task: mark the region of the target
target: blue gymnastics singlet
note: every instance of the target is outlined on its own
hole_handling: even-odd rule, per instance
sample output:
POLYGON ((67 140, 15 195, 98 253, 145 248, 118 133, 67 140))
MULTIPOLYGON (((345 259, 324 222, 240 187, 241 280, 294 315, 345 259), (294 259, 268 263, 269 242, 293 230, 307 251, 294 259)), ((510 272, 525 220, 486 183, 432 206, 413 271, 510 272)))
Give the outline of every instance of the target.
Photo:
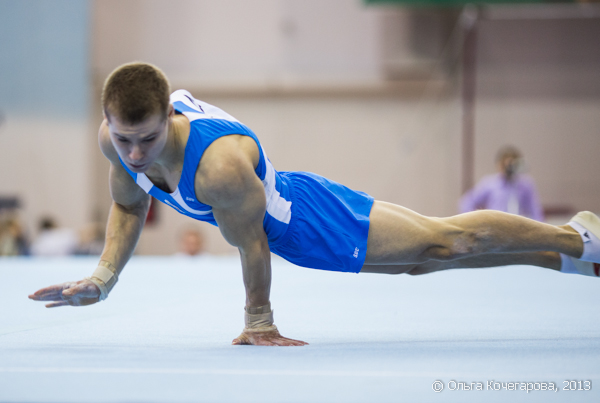
POLYGON ((187 90, 178 90, 171 95, 170 101, 176 111, 186 116, 190 122, 190 132, 185 151, 183 171, 178 186, 173 193, 168 193, 155 186, 144 173, 134 173, 121 161, 123 166, 143 190, 147 193, 181 213, 197 220, 204 221, 217 225, 210 206, 199 202, 195 195, 195 174, 201 157, 206 149, 216 140, 221 137, 234 134, 250 136, 258 144, 260 159, 255 171, 264 186, 267 204, 267 209, 264 221, 264 226, 269 242, 276 242, 286 231, 291 219, 291 202, 287 186, 281 179, 266 156, 255 134, 247 127, 230 115, 218 108, 193 98, 187 90))
POLYGON ((374 198, 364 193, 355 191, 315 174, 302 172, 277 172, 273 167, 255 134, 246 126, 222 110, 192 97, 188 91, 178 90, 171 95, 170 100, 176 112, 185 115, 190 122, 190 132, 185 151, 183 170, 179 184, 173 193, 163 191, 154 185, 144 173, 134 173, 121 161, 123 166, 141 188, 147 193, 181 213, 195 219, 217 225, 210 206, 199 202, 195 195, 195 176, 201 157, 206 149, 216 140, 224 136, 235 134, 251 137, 258 146, 260 157, 255 172, 263 184, 266 198, 266 209, 263 225, 272 252, 295 264, 306 267, 329 270, 358 272, 364 263, 369 225, 369 214, 374 198))

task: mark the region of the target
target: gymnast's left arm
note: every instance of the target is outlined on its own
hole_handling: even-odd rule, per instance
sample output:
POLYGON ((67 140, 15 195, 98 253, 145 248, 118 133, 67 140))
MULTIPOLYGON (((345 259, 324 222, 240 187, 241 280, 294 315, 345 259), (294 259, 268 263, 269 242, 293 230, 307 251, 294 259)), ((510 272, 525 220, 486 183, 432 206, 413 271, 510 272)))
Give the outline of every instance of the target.
MULTIPOLYGON (((245 327, 242 333, 231 343, 237 345, 246 344, 272 346, 300 346, 308 343, 283 337, 274 324, 270 301, 271 270, 270 251, 266 234, 263 227, 263 220, 266 209, 266 201, 264 189, 261 182, 255 173, 251 159, 242 151, 236 152, 236 147, 228 147, 226 152, 212 164, 200 165, 196 177, 197 193, 204 202, 212 206, 213 214, 224 237, 230 244, 237 247, 240 253, 243 272, 243 279, 246 290, 245 327)), ((209 160, 214 150, 210 150, 203 160, 209 160)))

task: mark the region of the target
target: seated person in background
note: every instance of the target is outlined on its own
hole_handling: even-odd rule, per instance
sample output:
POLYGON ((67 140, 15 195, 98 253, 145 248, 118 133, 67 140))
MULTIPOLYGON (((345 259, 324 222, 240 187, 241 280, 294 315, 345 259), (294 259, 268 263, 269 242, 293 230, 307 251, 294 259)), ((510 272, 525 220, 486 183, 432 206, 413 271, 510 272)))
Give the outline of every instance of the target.
POLYGON ((527 217, 539 221, 544 221, 543 212, 532 177, 519 173, 519 169, 522 163, 522 155, 518 149, 512 146, 506 146, 499 150, 497 155, 498 173, 484 177, 475 187, 467 192, 460 200, 460 212, 463 213, 483 209, 497 210, 527 217))
POLYGON ((49 217, 45 217, 40 220, 40 231, 36 239, 32 242, 31 249, 31 255, 36 256, 65 256, 74 254, 77 250, 79 241, 76 231, 68 228, 59 228, 53 218, 49 217))
POLYGON ((176 254, 176 256, 199 256, 204 254, 205 248, 204 236, 202 234, 198 229, 188 228, 181 233, 179 240, 179 250, 176 254))
POLYGON ((19 256, 28 255, 29 251, 29 247, 27 239, 22 226, 18 219, 12 218, 0 222, 0 256, 19 256))

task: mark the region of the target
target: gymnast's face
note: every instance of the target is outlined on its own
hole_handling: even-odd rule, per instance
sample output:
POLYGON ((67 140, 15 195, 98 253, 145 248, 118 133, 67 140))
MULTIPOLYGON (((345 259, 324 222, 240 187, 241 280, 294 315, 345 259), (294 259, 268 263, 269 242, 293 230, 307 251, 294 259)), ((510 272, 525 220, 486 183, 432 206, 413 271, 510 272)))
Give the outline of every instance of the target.
POLYGON ((111 141, 121 159, 129 169, 136 173, 142 173, 148 170, 152 164, 158 160, 163 152, 167 143, 173 112, 171 105, 169 113, 166 119, 160 114, 154 114, 138 124, 131 124, 125 123, 116 116, 112 115, 108 116, 107 119, 111 141))
POLYGON ((507 155, 502 158, 499 162, 499 168, 506 178, 510 180, 517 174, 521 165, 521 159, 520 155, 507 155))

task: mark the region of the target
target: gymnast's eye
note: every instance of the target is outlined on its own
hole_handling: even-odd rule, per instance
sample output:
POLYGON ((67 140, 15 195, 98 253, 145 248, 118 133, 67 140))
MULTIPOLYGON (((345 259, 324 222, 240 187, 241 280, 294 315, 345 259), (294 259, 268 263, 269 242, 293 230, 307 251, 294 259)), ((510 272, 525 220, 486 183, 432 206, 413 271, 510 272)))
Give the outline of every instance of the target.
POLYGON ((153 141, 155 138, 155 136, 152 137, 143 139, 142 141, 145 143, 149 143, 153 141))

